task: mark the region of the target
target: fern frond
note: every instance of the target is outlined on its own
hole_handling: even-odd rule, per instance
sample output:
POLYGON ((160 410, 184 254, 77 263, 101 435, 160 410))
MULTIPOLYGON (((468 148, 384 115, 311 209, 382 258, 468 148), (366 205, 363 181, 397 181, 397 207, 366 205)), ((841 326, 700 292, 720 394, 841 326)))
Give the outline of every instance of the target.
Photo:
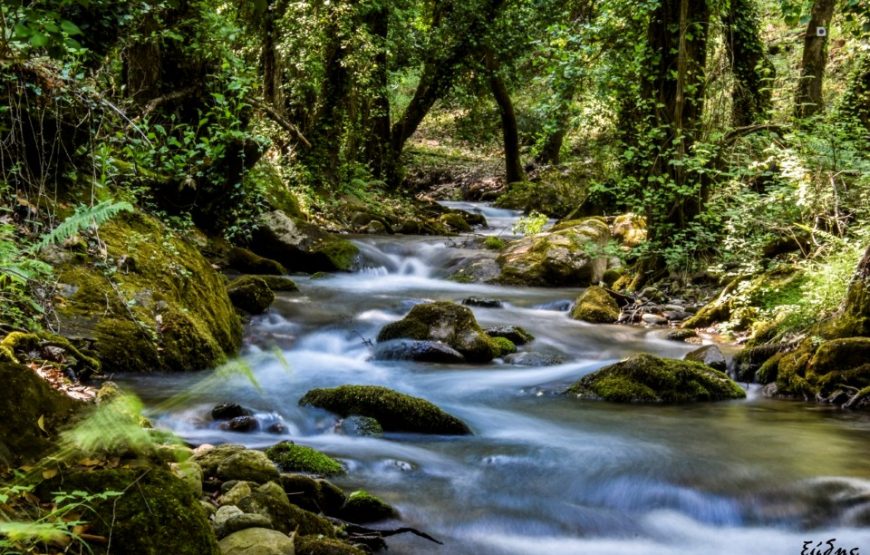
POLYGON ((67 218, 53 230, 43 235, 39 242, 34 245, 32 252, 37 253, 50 245, 60 243, 73 236, 77 233, 92 226, 98 227, 120 212, 129 212, 133 210, 132 204, 125 202, 119 202, 105 201, 90 207, 81 206, 76 209, 75 213, 67 218))

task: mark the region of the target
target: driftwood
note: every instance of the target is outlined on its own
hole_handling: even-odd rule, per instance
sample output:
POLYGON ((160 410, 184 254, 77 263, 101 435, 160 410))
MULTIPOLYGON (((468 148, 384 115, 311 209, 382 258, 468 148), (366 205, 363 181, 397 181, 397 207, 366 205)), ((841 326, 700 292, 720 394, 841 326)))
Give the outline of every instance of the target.
POLYGON ((376 551, 388 548, 384 538, 400 534, 410 533, 439 545, 443 545, 443 543, 426 533, 411 527, 402 527, 394 529, 380 530, 366 527, 339 519, 332 517, 327 517, 333 524, 343 527, 348 536, 346 541, 355 544, 361 544, 371 551, 376 551))

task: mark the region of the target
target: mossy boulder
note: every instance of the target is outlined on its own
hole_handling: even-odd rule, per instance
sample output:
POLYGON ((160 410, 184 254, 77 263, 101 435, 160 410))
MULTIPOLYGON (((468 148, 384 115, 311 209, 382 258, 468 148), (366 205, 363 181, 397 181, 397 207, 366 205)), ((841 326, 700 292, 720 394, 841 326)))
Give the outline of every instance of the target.
POLYGON ((525 329, 519 326, 507 325, 503 326, 496 326, 487 328, 484 330, 486 334, 492 338, 504 338, 509 340, 516 345, 524 345, 534 340, 534 336, 525 329))
POLYGON ((376 419, 386 432, 406 432, 430 434, 459 435, 470 434, 470 430, 464 422, 448 414, 429 401, 394 391, 384 387, 359 385, 346 385, 335 388, 325 389, 314 389, 305 394, 300 401, 301 405, 321 408, 344 417, 355 415, 367 416, 376 419))
POLYGON ((216 538, 205 512, 193 490, 186 483, 162 467, 92 470, 62 474, 39 487, 49 496, 51 492, 80 490, 91 493, 109 491, 122 492, 121 496, 90 500, 89 505, 90 510, 85 517, 90 525, 89 533, 112 538, 112 547, 126 554, 161 555, 170 553, 180 555, 221 555, 216 538))
POLYGON ((600 281, 607 266, 607 259, 600 252, 610 239, 610 231, 606 223, 600 218, 589 218, 572 222, 569 226, 553 231, 531 235, 511 242, 502 250, 497 260, 502 272, 497 280, 503 284, 546 286, 586 286, 600 281))
POLYGON ((325 514, 331 516, 337 516, 347 497, 342 490, 325 479, 317 479, 308 474, 282 473, 280 478, 281 484, 291 503, 307 511, 325 514))
POLYGON ((273 529, 271 521, 268 517, 260 514, 250 513, 245 513, 240 509, 234 505, 226 505, 217 509, 213 517, 213 522, 216 535, 219 540, 238 531, 250 528, 264 528, 273 529))
POLYGON ((301 472, 326 476, 332 476, 344 473, 344 468, 340 462, 327 455, 307 446, 299 445, 289 441, 283 441, 266 449, 265 454, 284 472, 301 472))
POLYGON ((241 323, 228 297, 224 278, 218 274, 193 245, 181 239, 153 218, 138 212, 117 217, 100 228, 99 239, 102 243, 94 245, 92 255, 63 262, 56 267, 58 285, 54 305, 58 319, 59 334, 78 342, 89 343, 104 372, 190 371, 213 367, 235 352, 241 343, 241 323))
POLYGON ((613 323, 618 320, 620 313, 619 307, 614 299, 604 288, 597 286, 590 286, 577 297, 574 307, 569 315, 576 320, 581 320, 593 323, 613 323))
POLYGON ((706 345, 688 353, 684 356, 684 360, 700 362, 712 368, 723 372, 726 371, 727 360, 717 345, 706 345))
POLYGON ((394 508, 379 498, 371 494, 364 490, 357 490, 350 494, 340 512, 340 518, 354 523, 363 524, 394 518, 398 518, 399 514, 394 508))
POLYGON ((643 353, 605 367, 584 377, 569 388, 566 393, 582 398, 603 400, 624 403, 680 403, 745 398, 745 392, 724 373, 697 362, 665 359, 643 353))
POLYGON ((31 368, 12 362, 0 362, 0 381, 3 385, 0 392, 0 468, 16 466, 34 461, 51 449, 51 439, 61 427, 71 420, 84 403, 78 402, 55 390, 31 368))
POLYGON ((298 285, 290 278, 285 276, 265 275, 258 275, 257 277, 263 280, 272 292, 294 292, 299 290, 298 285))
POLYGON ((823 336, 828 338, 863 337, 870 336, 870 246, 868 246, 854 273, 844 301, 839 311, 832 321, 822 326, 821 332, 823 336))
POLYGON ((367 552, 354 546, 336 539, 325 538, 321 538, 313 536, 304 536, 296 539, 296 555, 366 555, 367 552))
POLYGON ((258 254, 279 261, 289 272, 347 271, 353 268, 359 253, 357 247, 345 239, 326 233, 316 226, 291 218, 278 209, 262 215, 249 247, 258 254))
POLYGON ((248 495, 239 500, 236 506, 246 514, 255 514, 266 518, 271 523, 269 527, 287 534, 293 530, 290 522, 292 513, 292 508, 287 495, 281 486, 274 482, 268 482, 259 486, 248 495))
POLYGON ((410 360, 420 362, 445 363, 457 363, 465 361, 465 356, 441 341, 420 341, 409 339, 396 339, 378 343, 373 349, 373 360, 410 360))
POLYGON ((436 302, 415 305, 404 318, 383 327, 377 337, 378 343, 396 339, 403 339, 440 341, 459 352, 470 362, 489 362, 495 355, 497 348, 479 326, 472 311, 464 306, 449 302, 436 302))
POLYGON ((78 377, 87 377, 100 371, 101 367, 100 361, 71 343, 67 338, 46 331, 34 332, 26 332, 14 331, 6 335, 0 342, 0 362, 48 361, 54 364, 59 364, 68 369, 73 370, 78 377))
POLYGON ((200 465, 206 477, 212 477, 216 476, 218 466, 229 457, 245 450, 245 446, 238 444, 225 444, 217 446, 212 446, 206 445, 198 447, 190 459, 200 465))
POLYGON ((647 237, 647 228, 646 217, 632 213, 626 213, 616 216, 613 220, 610 227, 612 236, 621 244, 627 247, 635 247, 646 241, 647 237))
POLYGON ((342 419, 338 427, 339 430, 346 435, 354 437, 379 437, 383 435, 384 431, 381 425, 376 419, 368 417, 355 415, 342 419))
POLYGON ((500 358, 517 352, 517 346, 511 340, 504 337, 495 337, 491 339, 495 347, 495 357, 500 358))
POLYGON ((231 534, 220 541, 219 546, 221 555, 292 555, 296 553, 294 539, 278 531, 266 528, 254 528, 245 529, 231 534))
POLYGON ((228 263, 230 267, 242 273, 249 274, 278 275, 286 274, 287 270, 278 262, 269 258, 260 256, 245 248, 241 247, 233 247, 229 250, 228 257, 228 263))
POLYGON ((231 282, 227 288, 229 296, 234 306, 251 314, 260 314, 266 311, 274 300, 274 294, 265 281, 259 277, 247 275, 238 278, 231 282))

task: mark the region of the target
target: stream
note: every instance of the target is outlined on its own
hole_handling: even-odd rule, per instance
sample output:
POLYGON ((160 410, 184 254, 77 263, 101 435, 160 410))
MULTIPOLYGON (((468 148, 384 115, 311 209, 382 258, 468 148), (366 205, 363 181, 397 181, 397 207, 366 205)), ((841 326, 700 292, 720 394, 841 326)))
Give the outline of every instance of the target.
MULTIPOLYGON (((243 357, 257 382, 235 373, 215 379, 213 373, 131 376, 120 378, 152 407, 175 394, 188 394, 170 410, 152 410, 151 419, 194 444, 232 442, 261 448, 289 438, 341 459, 349 473, 333 481, 345 488, 365 488, 399 508, 402 525, 420 528, 445 543, 441 547, 410 535, 389 538, 390 553, 499 554, 742 554, 825 555, 831 538, 844 553, 870 553, 870 415, 763 398, 757 387, 749 386, 747 400, 679 406, 629 406, 577 400, 558 395, 563 388, 587 373, 632 354, 646 352, 677 359, 698 346, 665 340, 666 329, 587 324, 569 319, 566 310, 580 289, 544 289, 456 283, 445 279, 456 259, 476 254, 462 237, 362 236, 354 239, 367 262, 365 270, 318 279, 295 276, 301 292, 278 294, 271 310, 248 324, 243 357), (472 308, 481 326, 520 324, 537 338, 519 349, 552 358, 550 366, 532 367, 506 364, 499 360, 485 365, 456 365, 370 360, 370 344, 382 326, 403 316, 414 303, 433 300, 459 301, 470 296, 500 299, 504 308, 472 308), (349 437, 336 430, 335 419, 325 412, 299 407, 296 402, 308 389, 347 384, 376 384, 428 399, 468 423, 475 435, 455 437, 389 434, 381 438, 349 437), (282 423, 284 434, 227 432, 216 429, 207 416, 215 403, 231 401, 253 408, 263 424, 282 423)), ((480 234, 509 235, 519 213, 464 201, 447 206, 483 212, 491 226, 480 234)))

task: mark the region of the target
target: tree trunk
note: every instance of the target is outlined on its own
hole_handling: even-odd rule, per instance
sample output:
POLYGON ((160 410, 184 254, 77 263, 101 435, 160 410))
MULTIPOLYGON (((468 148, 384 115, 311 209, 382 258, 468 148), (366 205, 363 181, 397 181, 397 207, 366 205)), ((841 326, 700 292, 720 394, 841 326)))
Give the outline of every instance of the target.
POLYGON ((491 49, 486 48, 484 52, 485 62, 488 73, 489 87, 498 106, 502 124, 505 164, 505 175, 507 184, 524 181, 525 176, 520 158, 518 128, 514 108, 507 88, 498 73, 498 63, 491 49))
POLYGON ((856 69, 843 100, 841 110, 849 116, 853 117, 860 123, 870 132, 870 53, 865 51, 858 61, 856 69))
POLYGON ((771 62, 765 54, 765 49, 760 37, 760 21, 755 0, 731 0, 729 10, 724 14, 725 38, 726 48, 735 82, 732 109, 732 122, 735 127, 744 127, 764 120, 771 107, 771 91, 767 84, 772 80, 775 71, 771 62))
POLYGON ((283 116, 283 98, 281 92, 281 84, 283 80, 280 59, 276 46, 279 31, 275 23, 282 16, 287 4, 286 0, 269 0, 264 14, 260 62, 263 79, 263 99, 283 116))
POLYGON ((387 42, 389 27, 388 10, 385 4, 380 4, 364 17, 365 23, 369 28, 370 32, 377 39, 377 53, 375 57, 375 91, 367 115, 368 125, 363 127, 369 132, 366 141, 365 154, 374 175, 387 180, 392 173, 393 161, 391 155, 391 132, 390 109, 388 94, 388 71, 387 42))
POLYGON ((811 116, 819 112, 823 106, 822 88, 827 56, 828 33, 835 5, 835 0, 815 0, 804 39, 801 75, 797 90, 795 112, 796 117, 806 117, 811 116), (822 37, 817 34, 820 29, 824 29, 822 37))

